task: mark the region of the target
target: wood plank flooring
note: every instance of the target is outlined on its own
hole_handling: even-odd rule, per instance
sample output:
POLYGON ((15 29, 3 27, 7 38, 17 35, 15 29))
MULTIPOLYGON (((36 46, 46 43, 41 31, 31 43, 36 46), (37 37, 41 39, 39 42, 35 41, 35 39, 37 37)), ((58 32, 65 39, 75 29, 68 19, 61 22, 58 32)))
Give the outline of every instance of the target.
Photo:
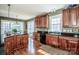
POLYGON ((34 41, 33 39, 29 38, 28 48, 23 48, 19 49, 16 51, 15 51, 14 55, 42 55, 49 54, 40 48, 41 47, 39 41, 34 41))

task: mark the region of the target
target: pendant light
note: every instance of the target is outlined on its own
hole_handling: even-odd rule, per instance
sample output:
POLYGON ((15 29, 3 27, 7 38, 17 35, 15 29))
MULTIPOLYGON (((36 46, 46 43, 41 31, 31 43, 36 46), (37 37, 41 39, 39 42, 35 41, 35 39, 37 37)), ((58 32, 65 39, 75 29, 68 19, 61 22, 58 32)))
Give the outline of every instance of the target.
POLYGON ((8 4, 8 17, 10 17, 10 6, 12 5, 8 4))
POLYGON ((18 20, 17 17, 19 16, 16 16, 16 23, 18 26, 18 20))

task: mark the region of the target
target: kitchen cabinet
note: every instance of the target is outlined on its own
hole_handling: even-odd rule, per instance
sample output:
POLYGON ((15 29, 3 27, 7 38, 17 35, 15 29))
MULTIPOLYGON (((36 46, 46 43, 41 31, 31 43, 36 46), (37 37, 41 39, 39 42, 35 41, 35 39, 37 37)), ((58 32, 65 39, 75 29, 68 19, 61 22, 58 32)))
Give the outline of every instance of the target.
POLYGON ((56 35, 52 35, 52 45, 56 46, 57 48, 58 46, 58 36, 56 35))
POLYGON ((63 27, 69 27, 70 25, 70 9, 64 9, 63 12, 63 27))
POLYGON ((22 37, 21 42, 21 46, 22 44, 24 48, 28 48, 28 35, 23 34, 22 37))
POLYGON ((75 54, 79 53, 77 49, 78 42, 72 41, 69 40, 68 43, 68 49, 70 53, 74 53, 75 54))
POLYGON ((79 54, 79 38, 71 37, 59 35, 60 36, 56 35, 46 34, 46 44, 52 46, 54 46, 61 49, 66 50, 70 52, 74 52, 75 54, 79 54))
POLYGON ((44 23, 44 27, 48 28, 48 20, 49 18, 47 14, 45 17, 44 23))
POLYGON ((72 27, 75 27, 77 24, 77 8, 70 8, 70 22, 72 27))
POLYGON ((66 50, 67 50, 68 44, 67 46, 68 42, 67 44, 68 41, 67 38, 63 37, 64 36, 59 36, 59 48, 66 50))
POLYGON ((35 49, 39 49, 41 45, 40 42, 40 34, 36 32, 34 32, 33 34, 33 38, 34 42, 33 40, 34 43, 35 49))
POLYGON ((77 54, 79 53, 79 42, 78 38, 72 37, 63 36, 59 36, 59 48, 66 50, 72 53, 73 51, 76 55, 77 54))
POLYGON ((71 8, 65 9, 63 11, 63 27, 79 27, 79 7, 73 7, 75 8, 71 8))
POLYGON ((46 35, 46 44, 48 44, 49 45, 51 37, 51 35, 50 37, 47 33, 46 35))
POLYGON ((47 34, 46 37, 46 43, 53 46, 58 47, 58 36, 54 35, 47 34))
POLYGON ((43 15, 41 16, 37 16, 35 19, 35 24, 36 28, 48 28, 48 15, 43 15))
POLYGON ((27 48, 28 46, 28 35, 26 34, 22 34, 24 35, 17 35, 11 36, 4 38, 5 40, 4 46, 4 50, 5 54, 9 55, 10 54, 14 54, 15 51, 17 51, 22 48, 27 48))
POLYGON ((40 40, 40 34, 38 32, 34 32, 33 35, 33 39, 36 40, 40 40))
POLYGON ((77 9, 77 25, 79 28, 79 6, 77 9))
POLYGON ((5 54, 9 54, 7 55, 12 54, 13 54, 13 47, 11 46, 13 46, 12 42, 13 40, 13 36, 12 36, 5 38, 4 49, 5 54))
POLYGON ((39 21, 39 17, 36 17, 35 20, 35 26, 38 27, 39 21))

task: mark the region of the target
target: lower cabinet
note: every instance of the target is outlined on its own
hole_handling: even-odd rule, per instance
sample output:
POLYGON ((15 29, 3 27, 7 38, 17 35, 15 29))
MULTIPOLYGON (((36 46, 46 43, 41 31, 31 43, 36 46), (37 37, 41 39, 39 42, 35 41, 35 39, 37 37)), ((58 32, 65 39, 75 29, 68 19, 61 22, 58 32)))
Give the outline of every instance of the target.
POLYGON ((35 49, 39 49, 41 45, 40 42, 40 34, 38 32, 34 32, 33 34, 33 38, 34 42, 33 40, 35 48, 35 49))
POLYGON ((64 49, 69 51, 73 50, 75 53, 77 50, 79 49, 77 49, 79 44, 78 39, 78 38, 71 37, 59 36, 59 48, 64 49))
POLYGON ((46 34, 46 44, 51 45, 58 47, 58 36, 54 35, 46 34))
POLYGON ((64 37, 63 36, 59 36, 59 48, 67 50, 68 46, 67 43, 68 45, 68 40, 64 37))
POLYGON ((33 39, 36 40, 40 40, 40 34, 38 32, 34 32, 33 35, 33 39))
POLYGON ((79 54, 79 38, 72 37, 64 36, 60 36, 48 34, 46 34, 46 44, 49 45, 55 46, 61 49, 66 50, 70 52, 74 52, 75 54, 79 54))

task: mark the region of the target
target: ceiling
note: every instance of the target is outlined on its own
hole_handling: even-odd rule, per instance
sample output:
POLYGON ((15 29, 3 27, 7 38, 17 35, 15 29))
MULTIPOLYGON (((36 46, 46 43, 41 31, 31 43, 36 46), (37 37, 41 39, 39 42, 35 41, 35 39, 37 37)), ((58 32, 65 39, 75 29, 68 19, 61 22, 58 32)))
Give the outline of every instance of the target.
MULTIPOLYGON (((20 14, 25 15, 30 17, 28 18, 31 18, 38 15, 42 14, 47 13, 54 10, 60 9, 66 6, 65 4, 11 4, 11 12, 19 13, 20 14)), ((6 4, 0 4, 0 10, 3 10, 8 11, 8 5, 6 4)))

